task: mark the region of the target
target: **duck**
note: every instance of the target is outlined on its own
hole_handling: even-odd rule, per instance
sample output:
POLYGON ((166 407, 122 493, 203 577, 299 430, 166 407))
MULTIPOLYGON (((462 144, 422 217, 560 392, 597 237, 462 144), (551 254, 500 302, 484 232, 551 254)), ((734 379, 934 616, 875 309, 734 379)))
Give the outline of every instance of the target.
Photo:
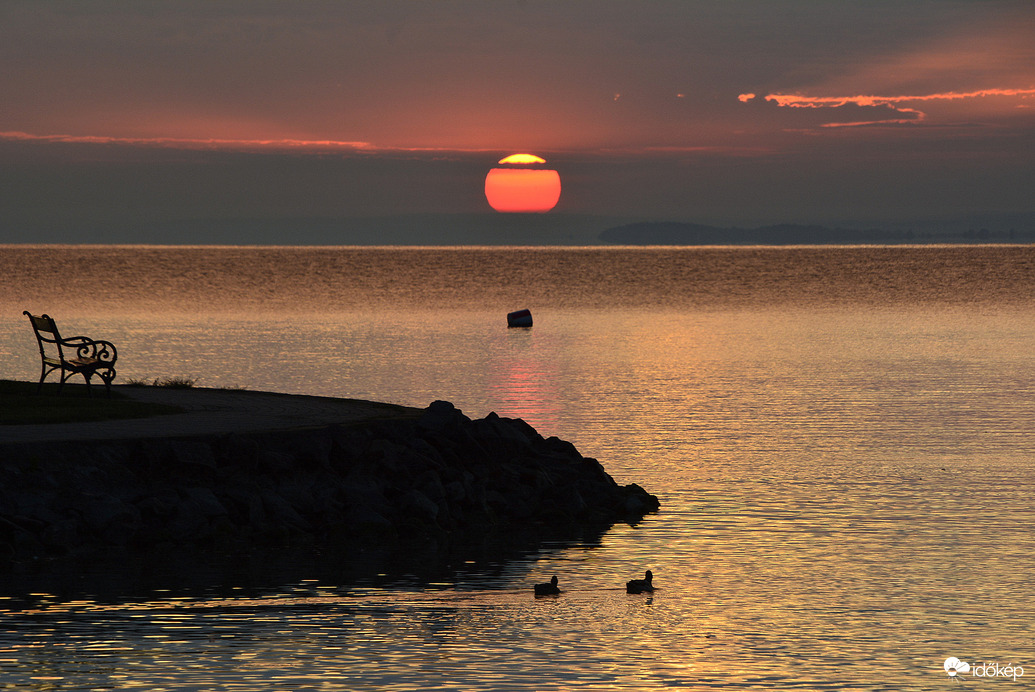
POLYGON ((558 586, 558 578, 555 574, 552 578, 549 583, 534 584, 534 591, 536 596, 552 595, 556 595, 560 593, 558 586))
POLYGON ((646 592, 653 592, 654 588, 652 582, 653 575, 651 571, 647 569, 644 579, 636 579, 628 581, 626 585, 627 594, 638 594, 646 592))

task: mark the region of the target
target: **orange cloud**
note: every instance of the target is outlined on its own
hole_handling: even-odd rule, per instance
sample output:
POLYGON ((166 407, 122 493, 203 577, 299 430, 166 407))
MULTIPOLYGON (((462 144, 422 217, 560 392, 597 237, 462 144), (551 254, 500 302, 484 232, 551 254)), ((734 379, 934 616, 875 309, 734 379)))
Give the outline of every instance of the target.
MULTIPOLYGON (((765 101, 774 103, 781 107, 819 109, 852 106, 890 109, 890 115, 904 116, 881 118, 871 120, 823 124, 823 127, 848 127, 881 124, 914 124, 924 121, 927 117, 927 113, 921 110, 900 105, 910 103, 955 101, 991 97, 1001 97, 1028 98, 1035 97, 1035 87, 1026 89, 987 89, 964 92, 949 91, 930 94, 885 96, 875 95, 831 96, 809 96, 798 94, 769 94, 764 97, 765 101)), ((746 93, 738 96, 738 100, 745 103, 757 98, 754 94, 746 93)))
POLYGON ((294 153, 303 154, 382 155, 429 155, 449 158, 453 155, 467 155, 498 154, 500 147, 411 147, 387 145, 364 141, 324 140, 311 140, 287 138, 276 139, 143 137, 126 137, 99 135, 36 134, 19 131, 0 131, 0 142, 26 142, 111 145, 131 147, 204 151, 294 153))
POLYGON ((1030 97, 1035 96, 1035 88, 1027 89, 989 89, 966 92, 945 92, 933 94, 889 96, 863 95, 844 97, 814 97, 785 94, 769 94, 764 98, 768 101, 775 101, 779 106, 798 107, 831 107, 852 104, 863 106, 891 105, 905 102, 955 100, 994 96, 1003 96, 1030 97))
POLYGON ((51 135, 39 135, 17 131, 0 132, 0 139, 11 141, 25 141, 98 144, 114 144, 166 148, 212 150, 280 150, 335 151, 366 151, 376 149, 372 143, 357 141, 311 140, 283 139, 264 139, 256 140, 234 139, 149 138, 55 134, 51 135))

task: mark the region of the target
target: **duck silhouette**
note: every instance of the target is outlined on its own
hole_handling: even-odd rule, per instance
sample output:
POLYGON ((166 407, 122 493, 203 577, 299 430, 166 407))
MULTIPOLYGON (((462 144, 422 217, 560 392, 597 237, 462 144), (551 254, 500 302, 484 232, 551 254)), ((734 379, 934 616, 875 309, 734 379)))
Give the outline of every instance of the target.
POLYGON ((534 592, 536 596, 552 595, 556 595, 560 593, 558 586, 558 578, 555 574, 552 578, 549 583, 534 584, 534 592))
POLYGON ((647 569, 644 579, 636 579, 628 581, 626 585, 627 594, 638 594, 646 592, 653 592, 654 588, 652 584, 653 573, 647 569))

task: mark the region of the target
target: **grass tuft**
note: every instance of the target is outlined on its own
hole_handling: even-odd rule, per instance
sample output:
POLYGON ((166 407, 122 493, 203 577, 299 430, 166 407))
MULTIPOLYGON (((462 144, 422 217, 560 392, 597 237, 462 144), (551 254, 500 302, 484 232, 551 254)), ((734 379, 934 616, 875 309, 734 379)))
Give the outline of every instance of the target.
POLYGON ((175 377, 155 378, 149 381, 147 378, 127 378, 122 383, 127 386, 149 386, 170 388, 177 389, 184 389, 193 388, 198 383, 196 378, 180 376, 175 377))
POLYGON ((196 383, 196 379, 194 378, 179 376, 181 377, 168 377, 161 379, 156 379, 154 382, 154 386, 176 389, 184 389, 193 388, 196 383))

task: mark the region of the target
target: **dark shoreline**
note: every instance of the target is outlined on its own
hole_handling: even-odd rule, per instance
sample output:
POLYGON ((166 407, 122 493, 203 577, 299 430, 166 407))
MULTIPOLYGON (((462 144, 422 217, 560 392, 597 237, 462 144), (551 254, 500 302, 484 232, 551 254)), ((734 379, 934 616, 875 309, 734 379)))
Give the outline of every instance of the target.
POLYGON ((70 565, 130 558, 144 561, 187 555, 309 554, 328 564, 352 564, 356 579, 373 570, 394 569, 405 574, 424 564, 431 574, 453 564, 523 554, 544 540, 595 543, 614 522, 635 522, 658 508, 658 499, 635 484, 619 487, 596 460, 584 457, 571 444, 555 437, 545 438, 521 420, 490 416, 473 421, 447 402, 435 402, 417 417, 363 421, 291 430, 128 439, 0 444, 0 583, 15 591, 22 578, 51 564, 64 570, 70 565))

